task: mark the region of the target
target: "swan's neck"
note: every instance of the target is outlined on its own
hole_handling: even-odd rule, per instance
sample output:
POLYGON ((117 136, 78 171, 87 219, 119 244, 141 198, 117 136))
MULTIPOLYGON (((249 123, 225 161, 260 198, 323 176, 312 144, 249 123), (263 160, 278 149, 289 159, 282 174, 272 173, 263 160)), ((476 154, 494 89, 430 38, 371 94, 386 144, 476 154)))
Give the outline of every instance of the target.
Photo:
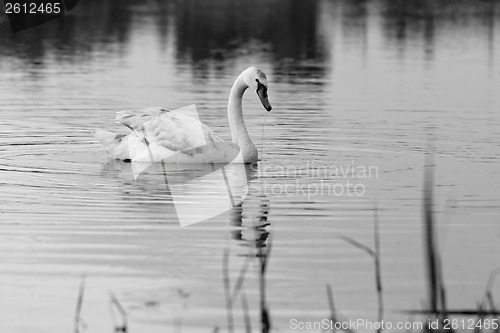
POLYGON ((244 81, 244 80, 241 74, 233 84, 229 98, 228 109, 228 117, 233 143, 237 145, 242 151, 245 162, 255 162, 258 158, 256 148, 247 131, 244 121, 242 110, 242 101, 243 95, 248 86, 244 81))

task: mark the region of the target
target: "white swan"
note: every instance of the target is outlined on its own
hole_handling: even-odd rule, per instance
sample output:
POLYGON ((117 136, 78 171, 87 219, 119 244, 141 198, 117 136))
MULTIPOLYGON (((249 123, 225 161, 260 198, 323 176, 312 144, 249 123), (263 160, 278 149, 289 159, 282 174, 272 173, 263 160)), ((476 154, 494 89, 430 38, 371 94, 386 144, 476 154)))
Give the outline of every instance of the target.
POLYGON ((272 108, 267 97, 267 79, 265 73, 254 67, 250 67, 242 72, 235 81, 230 92, 228 107, 228 116, 233 144, 226 143, 209 128, 199 120, 179 112, 173 112, 163 108, 156 107, 139 110, 133 110, 121 111, 117 113, 116 120, 131 130, 130 134, 118 134, 99 129, 93 131, 94 136, 100 141, 113 158, 127 161, 142 162, 193 163, 228 163, 234 160, 241 151, 239 162, 252 163, 258 161, 258 152, 247 131, 242 112, 242 98, 245 91, 249 87, 257 93, 264 107, 269 112, 272 108))

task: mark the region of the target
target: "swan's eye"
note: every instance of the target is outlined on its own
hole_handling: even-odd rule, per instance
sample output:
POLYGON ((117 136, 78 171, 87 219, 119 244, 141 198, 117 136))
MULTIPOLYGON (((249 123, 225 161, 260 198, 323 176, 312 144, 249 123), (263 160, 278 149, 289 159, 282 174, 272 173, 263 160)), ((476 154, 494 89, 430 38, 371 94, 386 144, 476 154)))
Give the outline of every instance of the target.
POLYGON ((255 81, 256 79, 256 82, 260 83, 260 82, 256 77, 255 81))

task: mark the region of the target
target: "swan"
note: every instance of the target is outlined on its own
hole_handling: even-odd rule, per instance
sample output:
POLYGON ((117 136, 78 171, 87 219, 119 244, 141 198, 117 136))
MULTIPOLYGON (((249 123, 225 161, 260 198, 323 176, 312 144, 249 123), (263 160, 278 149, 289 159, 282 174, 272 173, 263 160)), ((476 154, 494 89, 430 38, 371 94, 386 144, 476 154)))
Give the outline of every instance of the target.
POLYGON ((116 121, 132 130, 127 134, 118 134, 100 129, 91 130, 95 137, 101 142, 112 158, 130 162, 158 162, 162 161, 168 163, 228 163, 232 162, 251 163, 258 161, 258 152, 248 133, 244 120, 242 110, 242 97, 247 88, 255 91, 267 112, 272 110, 267 93, 268 88, 266 74, 254 67, 249 67, 237 77, 231 89, 228 104, 228 117, 233 144, 225 142, 208 127, 197 119, 182 112, 178 112, 159 107, 151 107, 146 109, 121 111, 116 113, 116 121))

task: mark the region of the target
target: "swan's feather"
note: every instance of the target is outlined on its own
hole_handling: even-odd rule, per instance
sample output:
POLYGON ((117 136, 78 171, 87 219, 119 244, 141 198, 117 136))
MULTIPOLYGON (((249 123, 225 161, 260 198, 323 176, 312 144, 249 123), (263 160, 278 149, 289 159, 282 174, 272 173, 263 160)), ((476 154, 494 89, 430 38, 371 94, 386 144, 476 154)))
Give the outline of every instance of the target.
POLYGON ((128 137, 130 154, 130 159, 135 160, 161 160, 160 156, 168 157, 176 153, 180 153, 190 155, 197 152, 195 148, 224 142, 211 129, 197 119, 175 111, 170 111, 166 109, 158 107, 153 107, 149 108, 136 110, 128 110, 117 112, 116 117, 116 121, 127 127, 133 132, 128 136, 135 136, 138 140, 128 137))
MULTIPOLYGON (((126 134, 119 134, 100 129, 93 129, 92 133, 101 143, 103 145, 110 155, 117 159, 124 160, 130 160, 129 145, 126 134)), ((139 139, 136 140, 139 141, 139 139)))

